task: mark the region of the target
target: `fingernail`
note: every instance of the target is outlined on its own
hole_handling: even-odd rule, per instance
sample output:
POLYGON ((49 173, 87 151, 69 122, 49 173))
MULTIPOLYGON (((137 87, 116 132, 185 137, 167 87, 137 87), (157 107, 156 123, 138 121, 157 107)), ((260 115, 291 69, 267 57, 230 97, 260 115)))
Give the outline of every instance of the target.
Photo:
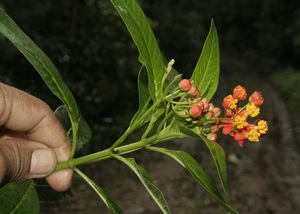
POLYGON ((38 149, 34 151, 33 151, 31 160, 30 173, 33 176, 42 177, 47 175, 53 171, 55 167, 56 163, 56 161, 55 154, 49 149, 38 149))

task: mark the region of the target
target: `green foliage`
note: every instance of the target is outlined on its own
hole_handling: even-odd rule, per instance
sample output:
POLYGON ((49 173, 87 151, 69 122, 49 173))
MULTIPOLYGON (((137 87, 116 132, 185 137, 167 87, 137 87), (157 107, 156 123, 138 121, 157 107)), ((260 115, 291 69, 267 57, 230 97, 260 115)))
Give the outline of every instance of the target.
MULTIPOLYGON (((152 147, 152 145, 179 138, 195 138, 204 140, 213 158, 219 174, 220 181, 226 195, 226 184, 227 180, 225 156, 224 151, 219 144, 207 140, 199 127, 194 124, 188 125, 177 117, 172 110, 173 103, 181 93, 177 86, 181 77, 173 67, 174 60, 165 66, 164 60, 148 20, 137 2, 133 0, 110 0, 122 18, 139 51, 139 59, 143 66, 138 76, 139 108, 128 128, 110 148, 78 158, 74 158, 75 151, 79 149, 91 139, 91 132, 89 127, 81 115, 74 98, 54 65, 50 60, 20 29, 1 9, 0 14, 0 32, 13 43, 36 69, 52 92, 65 104, 56 110, 56 114, 72 142, 72 152, 68 161, 58 164, 56 170, 71 168, 83 179, 87 182, 104 202, 112 213, 121 213, 122 211, 103 189, 79 170, 76 166, 83 164, 89 164, 110 158, 114 158, 125 164, 135 173, 158 206, 163 213, 170 213, 170 210, 162 193, 150 178, 145 169, 138 165, 133 158, 125 158, 121 156, 145 148, 160 152, 169 156, 186 168, 197 182, 201 185, 231 214, 236 212, 213 184, 212 179, 206 174, 198 163, 189 155, 182 151, 173 151, 152 147), (143 125, 146 125, 145 130, 138 142, 123 145, 128 136, 143 125)), ((211 22, 211 28, 206 40, 199 60, 192 75, 192 80, 208 99, 212 98, 218 85, 219 75, 219 51, 217 31, 213 22, 211 22)), ((24 193, 28 199, 38 201, 33 182, 29 180, 27 184, 31 194, 24 193)), ((15 183, 11 192, 18 193, 18 186, 22 187, 24 183, 15 183)), ((207 123, 212 122, 204 118, 204 122, 199 120, 201 128, 207 123)), ((24 204, 24 209, 30 209, 30 204, 24 204)), ((41 196, 42 200, 51 200, 43 196, 47 190, 41 196)), ((14 203, 21 203, 19 199, 14 199, 14 203)), ((54 194, 53 197, 60 199, 59 195, 54 194)), ((32 213, 36 212, 36 204, 32 213)))
POLYGON ((191 78, 202 93, 204 93, 206 98, 209 100, 212 98, 218 86, 219 76, 220 57, 219 50, 219 46, 218 37, 215 25, 213 21, 211 21, 211 27, 208 35, 198 62, 194 70, 193 74, 191 78))
POLYGON ((71 117, 73 121, 77 121, 79 118, 79 112, 77 107, 76 102, 72 94, 62 79, 59 73, 56 68, 52 62, 35 44, 14 22, 4 11, 3 9, 0 9, 0 32, 16 46, 19 50, 28 60, 32 64, 43 79, 49 88, 67 107, 71 117))
POLYGON ((20 181, 13 183, 8 184, 1 188, 0 191, 0 212, 3 213, 20 213, 18 214, 27 213, 38 214, 39 212, 39 202, 37 194, 35 190, 35 185, 33 181, 32 180, 28 180, 26 181, 20 181))
POLYGON ((164 65, 160 50, 154 35, 146 17, 142 10, 136 1, 116 0, 110 0, 118 11, 129 31, 138 49, 140 54, 139 59, 147 69, 149 80, 148 82, 149 92, 154 102, 160 95, 161 82, 164 72, 164 65))
MULTIPOLYGON (((38 195, 39 202, 44 203, 54 202, 60 200, 61 200, 66 197, 66 195, 74 196, 73 195, 70 189, 64 192, 57 192, 52 189, 48 184, 45 179, 41 179, 37 181, 36 182, 35 188, 38 195)), ((14 184, 16 184, 15 182, 14 184)))
POLYGON ((123 212, 120 208, 110 197, 104 190, 93 181, 77 168, 73 169, 89 184, 98 195, 103 201, 109 209, 113 214, 122 214, 123 212))
POLYGON ((170 213, 170 211, 166 201, 163 195, 159 189, 154 183, 148 174, 146 170, 137 164, 133 158, 124 158, 120 156, 116 156, 116 158, 128 166, 137 176, 145 187, 146 189, 152 197, 153 199, 159 207, 161 209, 162 213, 166 214, 170 213))

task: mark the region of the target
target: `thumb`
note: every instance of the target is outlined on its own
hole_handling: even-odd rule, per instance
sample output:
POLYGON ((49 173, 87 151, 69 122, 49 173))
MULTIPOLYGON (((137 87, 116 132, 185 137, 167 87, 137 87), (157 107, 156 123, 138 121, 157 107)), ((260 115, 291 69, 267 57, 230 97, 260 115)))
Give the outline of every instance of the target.
POLYGON ((37 142, 21 139, 0 139, 0 184, 2 185, 9 182, 23 179, 40 178, 44 177, 52 173, 55 167, 57 162, 56 157, 53 151, 48 147, 43 144, 37 142))

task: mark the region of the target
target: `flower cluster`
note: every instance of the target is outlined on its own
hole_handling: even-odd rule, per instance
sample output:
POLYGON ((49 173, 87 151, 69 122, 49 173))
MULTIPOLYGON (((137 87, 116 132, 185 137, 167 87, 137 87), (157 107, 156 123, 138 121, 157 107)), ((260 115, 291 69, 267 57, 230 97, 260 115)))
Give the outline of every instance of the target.
POLYGON ((225 97, 222 104, 224 108, 225 118, 219 118, 221 112, 220 108, 216 107, 205 98, 194 84, 189 79, 184 79, 179 82, 180 98, 173 107, 173 109, 180 119, 187 122, 187 127, 192 128, 197 127, 198 133, 205 136, 212 141, 217 141, 217 133, 221 128, 223 134, 232 136, 242 148, 246 139, 252 142, 259 142, 259 139, 267 133, 268 129, 268 125, 265 120, 255 119, 251 124, 250 119, 258 116, 260 112, 260 106, 265 102, 261 92, 256 91, 249 96, 248 101, 243 107, 238 107, 239 101, 247 100, 247 90, 241 85, 235 87, 232 94, 225 97))
POLYGON ((247 96, 247 92, 245 88, 239 85, 240 86, 234 87, 233 94, 226 96, 223 100, 223 106, 225 110, 225 115, 227 119, 221 120, 220 122, 223 129, 222 130, 223 134, 227 135, 231 135, 238 143, 242 147, 246 139, 252 142, 259 142, 259 138, 264 136, 268 130, 268 126, 266 120, 257 120, 253 123, 249 123, 248 119, 252 117, 253 118, 259 115, 260 111, 260 107, 263 103, 264 99, 261 92, 256 91, 249 96, 248 103, 243 107, 238 107, 238 101, 246 100, 247 96))
POLYGON ((194 125, 200 127, 199 131, 202 130, 201 134, 205 134, 209 140, 216 141, 217 137, 216 133, 219 129, 219 125, 217 125, 218 121, 219 121, 218 117, 219 117, 221 113, 221 108, 215 107, 213 103, 210 103, 206 97, 201 96, 201 93, 197 87, 188 79, 182 79, 179 84, 179 88, 182 93, 181 98, 174 109, 177 114, 187 122, 189 122, 194 125))

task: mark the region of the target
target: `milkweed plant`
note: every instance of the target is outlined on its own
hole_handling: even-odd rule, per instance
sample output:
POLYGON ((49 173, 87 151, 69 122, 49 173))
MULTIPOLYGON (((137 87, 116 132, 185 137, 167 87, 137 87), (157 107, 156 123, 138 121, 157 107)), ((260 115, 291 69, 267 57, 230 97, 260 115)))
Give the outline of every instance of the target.
MULTIPOLYGON (((190 78, 185 80, 174 68, 175 60, 166 61, 160 50, 152 30, 143 11, 135 0, 111 0, 111 2, 122 18, 129 32, 139 51, 139 60, 142 65, 138 75, 138 90, 139 108, 124 133, 114 142, 110 148, 87 155, 75 158, 75 153, 91 140, 91 131, 80 112, 72 94, 62 79, 57 69, 51 61, 1 8, 0 13, 0 31, 2 35, 12 42, 34 67, 49 88, 63 104, 55 112, 73 145, 69 160, 58 164, 56 170, 71 168, 90 186, 103 201, 111 213, 123 213, 122 209, 109 196, 101 187, 78 168, 79 166, 104 161, 108 159, 115 159, 129 167, 136 175, 156 203, 162 213, 171 213, 167 202, 158 187, 145 169, 136 162, 134 158, 130 157, 130 153, 142 149, 160 153, 169 157, 187 170, 197 183, 201 185, 228 213, 238 213, 229 203, 226 184, 227 180, 225 152, 218 142, 218 135, 228 135, 242 147, 245 142, 258 142, 268 131, 267 121, 256 118, 264 101, 261 92, 255 91, 248 96, 247 90, 241 85, 236 86, 231 93, 223 99, 222 106, 217 107, 210 100, 214 96, 219 80, 219 66, 220 62, 218 38, 216 27, 212 19, 209 32, 206 38, 200 57, 190 78), (206 145, 214 161, 222 188, 217 188, 212 179, 192 156, 184 151, 165 149, 161 143, 183 138, 195 138, 206 145), (143 130, 139 140, 131 143, 124 143, 128 136, 138 130, 143 130)), ((47 184, 39 181, 27 180, 10 183, 0 189, 0 197, 6 200, 0 204, 0 210, 5 210, 9 213, 39 213, 39 203, 63 198, 63 194, 49 191, 50 187, 46 188, 47 184)))

